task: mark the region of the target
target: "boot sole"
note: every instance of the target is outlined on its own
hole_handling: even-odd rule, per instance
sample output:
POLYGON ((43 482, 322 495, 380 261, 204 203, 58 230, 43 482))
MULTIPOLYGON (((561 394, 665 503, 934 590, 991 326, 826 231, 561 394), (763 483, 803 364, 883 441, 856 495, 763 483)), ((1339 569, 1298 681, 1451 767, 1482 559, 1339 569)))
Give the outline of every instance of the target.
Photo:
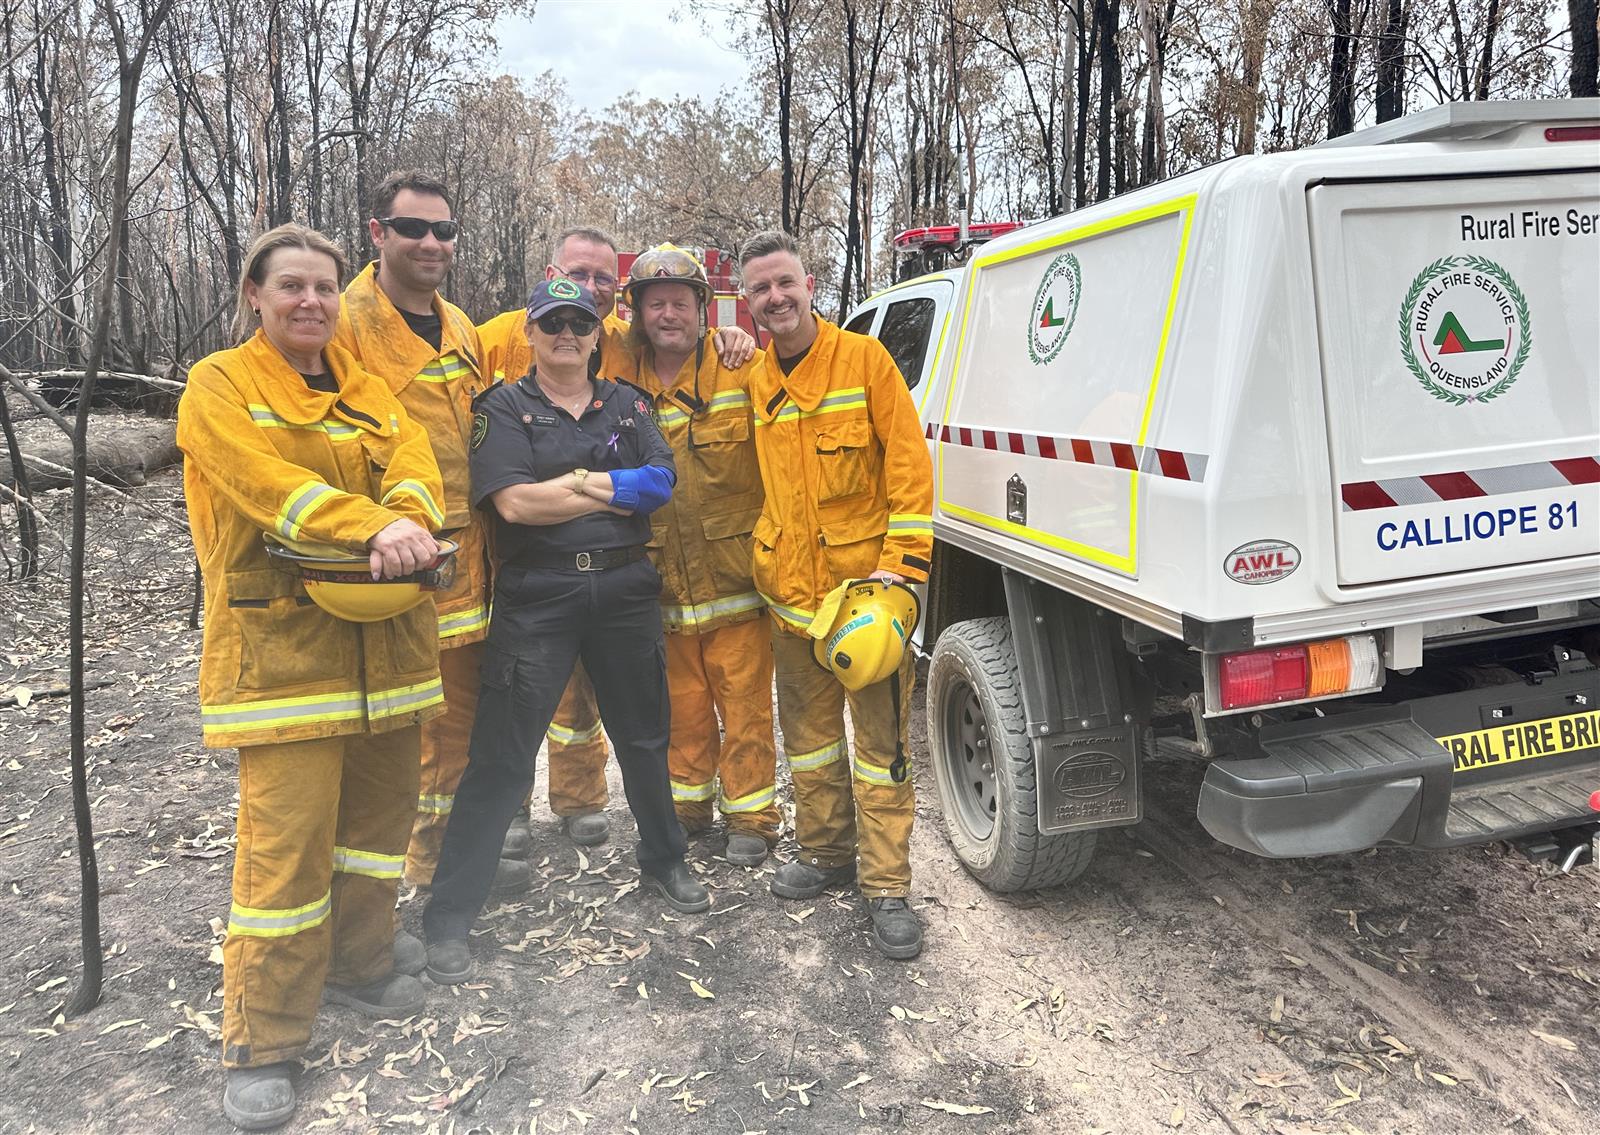
POLYGON ((436 984, 443 985, 456 985, 464 983, 472 976, 473 968, 469 962, 467 967, 460 971, 445 971, 437 968, 430 964, 424 970, 425 975, 436 984))
POLYGON ((644 874, 645 883, 652 889, 673 909, 681 913, 700 913, 710 909, 711 903, 709 895, 704 899, 694 903, 686 903, 672 896, 662 881, 648 874, 644 874))
POLYGON ((604 832, 592 837, 579 838, 571 833, 570 828, 564 827, 565 834, 570 841, 576 845, 587 847, 598 846, 608 841, 610 835, 609 826, 604 832))
POLYGON ((222 1106, 225 1117, 238 1128, 249 1131, 274 1129, 283 1125, 292 1117, 297 1107, 298 1100, 294 1099, 282 1108, 267 1112, 247 1112, 236 1107, 225 1090, 222 1106))
POLYGON ((732 865, 751 867, 759 866, 767 860, 769 854, 764 852, 758 855, 738 855, 725 852, 725 860, 732 865))

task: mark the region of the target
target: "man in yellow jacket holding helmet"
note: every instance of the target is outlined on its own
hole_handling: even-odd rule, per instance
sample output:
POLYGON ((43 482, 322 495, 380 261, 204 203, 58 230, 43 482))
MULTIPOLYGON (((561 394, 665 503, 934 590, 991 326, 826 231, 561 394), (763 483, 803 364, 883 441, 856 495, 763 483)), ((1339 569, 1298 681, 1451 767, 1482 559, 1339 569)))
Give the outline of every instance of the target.
MULTIPOLYGON (((437 597, 439 664, 446 696, 446 713, 423 728, 418 812, 404 872, 413 885, 430 885, 456 787, 466 763, 466 750, 478 694, 480 645, 488 626, 489 566, 484 526, 469 502, 468 445, 472 398, 489 384, 475 327, 466 315, 436 292, 452 265, 459 229, 445 185, 424 173, 411 171, 391 173, 375 190, 369 235, 380 254, 345 289, 335 343, 351 353, 367 371, 384 379, 413 419, 427 431, 444 483, 444 533, 459 544, 454 586, 437 597)), ((532 875, 525 861, 501 859, 494 884, 504 892, 527 887, 532 875)), ((419 973, 426 959, 419 940, 403 932, 397 936, 398 963, 419 973)))
POLYGON ((913 788, 904 757, 915 662, 886 607, 872 600, 870 618, 885 638, 874 654, 900 662, 894 678, 850 691, 834 674, 845 668, 822 646, 831 671, 816 664, 811 627, 838 635, 831 613, 818 613, 841 584, 871 578, 890 585, 926 581, 932 562, 932 468, 915 405, 890 355, 876 340, 842 330, 812 313, 813 278, 806 274, 795 240, 782 232, 765 232, 748 240, 740 250, 742 288, 754 320, 773 337, 750 388, 766 503, 754 532, 754 579, 771 612, 780 723, 794 783, 799 858, 780 867, 770 887, 780 898, 808 898, 855 876, 870 905, 873 942, 886 957, 914 958, 923 945, 920 922, 905 900, 910 892, 909 844, 914 814, 913 788), (848 697, 854 729, 854 752, 847 752, 842 709, 848 697))
POLYGON ((618 373, 651 396, 656 421, 673 450, 678 480, 671 500, 652 515, 651 555, 663 580, 661 600, 672 708, 669 772, 677 816, 688 832, 709 829, 715 803, 729 823, 726 858, 735 865, 759 866, 778 837, 780 823, 774 794, 775 750, 772 725, 772 655, 764 605, 751 578, 751 532, 762 509, 763 492, 753 436, 749 382, 760 360, 733 369, 722 364, 710 347, 704 318, 713 294, 702 265, 687 251, 667 243, 642 253, 632 265, 624 297, 634 316, 629 338, 639 364, 618 373))

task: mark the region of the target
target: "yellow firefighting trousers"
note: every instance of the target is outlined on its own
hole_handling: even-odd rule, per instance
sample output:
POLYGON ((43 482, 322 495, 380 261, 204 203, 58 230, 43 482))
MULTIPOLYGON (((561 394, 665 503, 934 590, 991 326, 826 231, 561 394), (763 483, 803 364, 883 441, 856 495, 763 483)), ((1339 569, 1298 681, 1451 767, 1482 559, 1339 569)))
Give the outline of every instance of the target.
MULTIPOLYGON (((777 687, 779 721, 794 785, 797 840, 802 861, 821 867, 836 867, 858 858, 858 883, 868 898, 908 896, 910 888, 909 846, 914 816, 913 786, 909 771, 904 782, 895 783, 889 771, 895 759, 895 721, 888 680, 852 694, 812 659, 812 639, 784 631, 773 625, 771 632, 777 687), (854 736, 853 753, 846 741, 843 708, 848 697, 854 736)), ((914 655, 908 650, 900 670, 900 741, 905 747, 915 672, 914 655)))
MULTIPOLYGON (((447 712, 422 726, 421 771, 414 826, 405 864, 405 880, 414 887, 431 885, 455 793, 467 762, 468 745, 478 700, 481 642, 441 651, 439 659, 447 712)), ((591 685, 580 665, 575 669, 547 735, 549 751, 549 800, 553 813, 563 816, 603 810, 608 800, 605 773, 608 754, 591 685)))
POLYGON ((324 982, 361 986, 391 973, 397 890, 416 797, 420 726, 395 731, 247 747, 239 750, 239 802, 231 913, 224 948, 223 1062, 227 1067, 252 1067, 296 1058, 308 1043, 324 982))
POLYGON ((775 845, 781 825, 775 799, 775 749, 772 718, 772 651, 768 619, 760 618, 715 628, 702 634, 676 633, 666 635, 668 679, 672 706, 669 771, 677 816, 688 832, 703 830, 712 825, 714 799, 728 820, 730 831, 749 832, 775 845))

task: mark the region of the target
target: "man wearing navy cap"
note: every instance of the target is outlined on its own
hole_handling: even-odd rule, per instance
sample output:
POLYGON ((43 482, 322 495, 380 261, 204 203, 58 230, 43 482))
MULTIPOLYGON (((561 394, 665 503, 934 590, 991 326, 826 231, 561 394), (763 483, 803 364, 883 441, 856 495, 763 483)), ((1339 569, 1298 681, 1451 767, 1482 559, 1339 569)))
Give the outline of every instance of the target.
POLYGON ((684 865, 685 842, 675 814, 668 772, 669 714, 659 577, 644 549, 652 534, 649 514, 669 500, 676 478, 672 449, 656 428, 649 399, 631 386, 589 376, 587 365, 601 322, 589 291, 565 278, 542 281, 530 296, 525 327, 534 362, 525 378, 488 389, 474 404, 470 454, 473 505, 490 513, 501 558, 466 771, 458 787, 424 919, 429 976, 438 983, 458 984, 472 975, 467 934, 488 893, 504 835, 533 779, 533 759, 577 659, 589 674, 621 768, 627 798, 640 832, 638 859, 643 883, 679 912, 706 911, 710 896, 684 865))

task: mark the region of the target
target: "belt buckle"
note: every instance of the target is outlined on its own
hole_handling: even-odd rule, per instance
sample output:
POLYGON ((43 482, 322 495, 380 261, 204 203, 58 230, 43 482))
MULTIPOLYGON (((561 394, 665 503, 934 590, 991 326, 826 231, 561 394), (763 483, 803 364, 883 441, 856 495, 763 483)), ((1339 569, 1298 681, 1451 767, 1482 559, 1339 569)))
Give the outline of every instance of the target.
POLYGON ((587 551, 576 553, 575 560, 575 564, 578 570, 583 571, 592 571, 600 569, 593 566, 591 553, 587 551))

